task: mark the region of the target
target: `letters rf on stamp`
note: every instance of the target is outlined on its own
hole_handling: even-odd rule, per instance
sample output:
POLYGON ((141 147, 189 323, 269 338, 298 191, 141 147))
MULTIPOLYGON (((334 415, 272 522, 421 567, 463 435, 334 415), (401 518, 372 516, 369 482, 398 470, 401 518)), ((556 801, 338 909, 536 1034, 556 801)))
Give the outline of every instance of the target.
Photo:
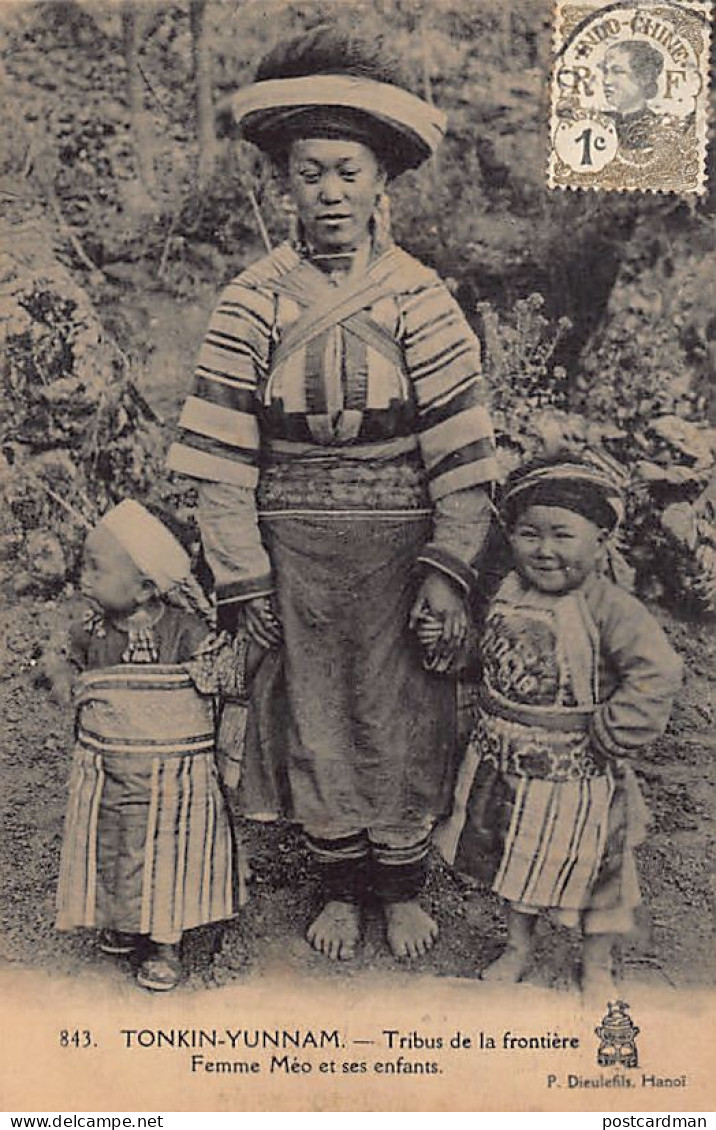
POLYGON ((664 192, 701 195, 705 190, 705 163, 708 129, 709 55, 711 4, 706 0, 617 0, 611 4, 601 0, 558 0, 556 11, 555 54, 551 88, 549 183, 550 188, 664 192))

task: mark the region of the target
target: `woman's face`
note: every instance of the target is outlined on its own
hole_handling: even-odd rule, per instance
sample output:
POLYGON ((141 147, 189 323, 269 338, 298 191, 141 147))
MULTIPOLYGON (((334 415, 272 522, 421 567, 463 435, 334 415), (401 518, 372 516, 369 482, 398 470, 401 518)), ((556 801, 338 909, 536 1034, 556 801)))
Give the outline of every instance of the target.
POLYGON ((334 139, 302 139, 293 143, 289 158, 289 188, 308 242, 315 250, 327 252, 352 250, 365 241, 368 235, 371 216, 385 185, 385 174, 372 151, 360 142, 334 139))
POLYGON ((606 52, 602 65, 603 85, 606 101, 620 113, 624 114, 633 113, 644 108, 647 102, 643 83, 634 70, 629 52, 623 48, 615 47, 606 52))

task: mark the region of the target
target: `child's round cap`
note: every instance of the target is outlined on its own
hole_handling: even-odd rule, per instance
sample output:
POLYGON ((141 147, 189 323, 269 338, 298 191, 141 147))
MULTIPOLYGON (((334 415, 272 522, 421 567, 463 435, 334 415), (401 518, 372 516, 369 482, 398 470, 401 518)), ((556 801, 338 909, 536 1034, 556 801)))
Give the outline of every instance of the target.
POLYGON ((108 530, 122 546, 142 572, 154 582, 160 592, 164 593, 186 578, 191 573, 191 562, 189 556, 166 526, 143 506, 134 500, 126 499, 110 510, 101 518, 99 524, 108 530))

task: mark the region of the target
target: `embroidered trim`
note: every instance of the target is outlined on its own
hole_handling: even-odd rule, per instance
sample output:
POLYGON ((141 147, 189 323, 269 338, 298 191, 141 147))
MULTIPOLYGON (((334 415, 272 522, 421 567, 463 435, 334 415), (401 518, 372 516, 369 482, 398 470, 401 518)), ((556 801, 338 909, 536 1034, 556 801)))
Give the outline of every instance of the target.
POLYGON ((251 577, 224 585, 217 586, 216 598, 218 607, 236 603, 241 603, 259 596, 269 596, 274 590, 271 575, 266 575, 259 577, 251 577))
POLYGON ((470 592, 477 581, 477 573, 468 565, 442 547, 429 544, 420 553, 418 560, 423 563, 450 577, 465 592, 470 592))
POLYGON ((301 516, 309 517, 314 516, 324 519, 362 519, 379 521, 384 520, 401 520, 412 521, 418 518, 429 517, 433 514, 431 509, 418 509, 410 511, 403 510, 399 511, 383 510, 378 511, 366 509, 325 510, 321 509, 291 508, 292 509, 259 512, 259 517, 268 520, 274 520, 280 518, 293 518, 301 516))
POLYGON ((269 516, 272 511, 343 511, 364 510, 372 511, 397 510, 414 513, 431 510, 425 475, 419 459, 409 456, 391 464, 370 460, 347 464, 343 461, 314 463, 293 461, 271 465, 263 468, 257 495, 258 511, 269 516))
POLYGON ((470 739, 470 748, 480 757, 488 761, 500 772, 506 775, 526 779, 537 779, 558 782, 581 780, 604 776, 606 768, 586 733, 562 733, 508 721, 478 709, 477 723, 470 739))

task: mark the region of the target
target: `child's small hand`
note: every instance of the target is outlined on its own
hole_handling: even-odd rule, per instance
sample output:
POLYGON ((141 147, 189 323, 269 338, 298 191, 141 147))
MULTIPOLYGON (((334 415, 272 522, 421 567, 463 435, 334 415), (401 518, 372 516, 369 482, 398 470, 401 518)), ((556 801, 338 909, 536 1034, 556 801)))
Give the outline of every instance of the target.
POLYGON ((438 641, 442 638, 442 621, 425 610, 414 622, 414 629, 419 641, 423 647, 428 648, 436 645, 438 641))
POLYGON ((444 674, 453 669, 464 646, 467 629, 467 614, 463 598, 457 592, 452 584, 439 574, 431 573, 425 578, 411 613, 410 623, 424 650, 423 664, 425 668, 438 674, 444 674))
POLYGON ((443 634, 444 626, 441 618, 434 615, 425 607, 413 621, 413 627, 417 637, 424 651, 423 664, 425 668, 439 674, 447 673, 453 665, 460 647, 446 649, 443 640, 443 634))
POLYGON ((434 661, 430 668, 437 671, 446 671, 451 666, 462 647, 466 636, 468 624, 467 610, 463 596, 449 579, 436 571, 430 570, 422 582, 410 615, 410 626, 417 630, 419 623, 428 617, 428 626, 431 630, 436 622, 440 627, 440 637, 431 645, 434 652, 434 661))
POLYGON ((260 646, 266 649, 281 646, 283 636, 281 624, 274 610, 272 598, 268 596, 261 596, 246 601, 244 605, 246 628, 251 638, 260 646))

